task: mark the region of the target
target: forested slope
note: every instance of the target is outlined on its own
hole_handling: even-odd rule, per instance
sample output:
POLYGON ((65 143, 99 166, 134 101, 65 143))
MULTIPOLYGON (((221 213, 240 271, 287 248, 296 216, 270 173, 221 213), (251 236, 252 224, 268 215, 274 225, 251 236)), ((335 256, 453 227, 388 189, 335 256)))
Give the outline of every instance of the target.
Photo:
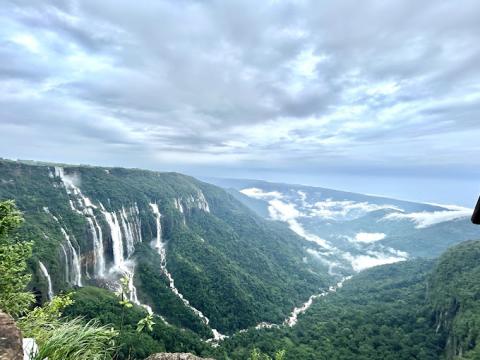
POLYGON ((436 268, 429 280, 429 300, 434 310, 437 330, 445 335, 445 354, 448 359, 452 359, 458 356, 470 359, 480 359, 480 241, 468 241, 450 249, 440 258, 436 268))
POLYGON ((379 266, 365 271, 355 276, 336 293, 320 299, 300 318, 297 325, 291 328, 285 327, 250 331, 236 335, 222 343, 222 347, 217 356, 223 359, 244 359, 251 350, 256 347, 272 355, 276 349, 286 349, 286 359, 432 359, 479 359, 480 309, 480 241, 469 241, 453 247, 436 260, 414 260, 396 264, 379 266))
POLYGON ((27 164, 20 162, 0 161, 0 199, 14 199, 26 217, 26 223, 22 230, 22 238, 35 240, 34 255, 31 265, 34 276, 33 287, 47 297, 48 287, 47 281, 39 266, 39 260, 44 264, 51 278, 54 293, 74 287, 89 285, 112 288, 120 275, 132 275, 136 302, 149 305, 171 323, 193 330, 206 337, 210 337, 210 327, 226 333, 257 324, 261 321, 281 321, 293 307, 303 302, 312 294, 327 286, 329 281, 325 268, 316 263, 305 261, 309 256, 304 247, 305 241, 281 224, 276 224, 262 219, 221 189, 177 173, 162 173, 133 169, 27 164))

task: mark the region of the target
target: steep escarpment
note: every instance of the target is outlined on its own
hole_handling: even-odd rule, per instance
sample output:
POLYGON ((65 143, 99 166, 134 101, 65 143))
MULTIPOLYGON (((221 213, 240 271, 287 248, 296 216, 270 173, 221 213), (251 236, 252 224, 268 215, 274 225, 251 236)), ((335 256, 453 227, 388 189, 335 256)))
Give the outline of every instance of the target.
POLYGON ((280 322, 295 307, 329 284, 324 268, 309 259, 304 240, 282 225, 263 220, 221 189, 180 174, 113 168, 27 164, 19 162, 0 161, 0 199, 15 199, 27 220, 20 234, 22 238, 34 240, 34 256, 31 262, 34 277, 32 286, 46 299, 63 290, 90 285, 116 290, 120 277, 127 277, 130 300, 163 316, 169 323, 192 330, 205 337, 211 337, 211 331, 229 332, 251 326, 263 321, 280 322))
POLYGON ((480 241, 469 241, 454 247, 443 254, 429 280, 429 300, 434 310, 436 323, 436 331, 444 335, 445 339, 445 354, 447 359, 452 359, 458 357, 470 358, 475 359, 480 357, 480 241))

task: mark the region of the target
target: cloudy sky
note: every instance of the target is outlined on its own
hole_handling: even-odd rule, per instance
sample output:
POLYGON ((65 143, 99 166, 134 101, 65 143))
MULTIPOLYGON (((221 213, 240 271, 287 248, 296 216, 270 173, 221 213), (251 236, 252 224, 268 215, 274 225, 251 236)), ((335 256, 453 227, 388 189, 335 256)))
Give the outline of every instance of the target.
POLYGON ((480 189, 480 4, 478 0, 318 1, 197 0, 147 1, 92 0, 72 1, 3 1, 0 10, 0 157, 181 171, 198 176, 245 177, 310 184, 429 201, 457 203, 471 206, 480 189))

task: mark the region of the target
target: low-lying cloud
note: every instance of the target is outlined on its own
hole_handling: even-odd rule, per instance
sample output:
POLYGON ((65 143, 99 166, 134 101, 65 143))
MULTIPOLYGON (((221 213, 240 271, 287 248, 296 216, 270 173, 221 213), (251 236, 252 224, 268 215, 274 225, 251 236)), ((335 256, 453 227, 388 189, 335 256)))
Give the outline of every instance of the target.
POLYGON ((385 239, 386 235, 387 234, 381 233, 370 233, 360 232, 362 233, 357 233, 353 239, 354 242, 365 243, 367 244, 376 242, 385 239))
POLYGON ((441 223, 454 220, 467 218, 471 216, 472 210, 467 208, 459 207, 454 207, 449 210, 437 211, 429 212, 399 213, 392 213, 385 216, 382 220, 408 220, 413 222, 418 229, 425 228, 441 223))

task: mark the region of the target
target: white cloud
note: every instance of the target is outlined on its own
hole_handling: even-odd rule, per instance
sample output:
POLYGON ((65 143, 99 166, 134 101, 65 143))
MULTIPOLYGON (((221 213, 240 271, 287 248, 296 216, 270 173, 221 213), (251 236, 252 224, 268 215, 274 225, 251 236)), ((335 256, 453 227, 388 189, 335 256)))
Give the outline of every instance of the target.
POLYGON ((32 35, 28 34, 15 34, 10 40, 15 43, 22 46, 31 52, 35 54, 39 54, 41 50, 40 44, 32 35))
POLYGON ((386 235, 387 234, 381 233, 368 233, 362 232, 356 234, 354 239, 352 239, 356 242, 365 243, 372 243, 385 239, 386 235))
POLYGON ((335 272, 334 269, 337 268, 341 268, 342 266, 341 264, 336 261, 332 261, 326 258, 326 255, 319 252, 319 251, 313 249, 308 248, 306 252, 313 256, 322 263, 327 266, 328 266, 328 274, 332 276, 339 275, 339 273, 335 272))
POLYGON ((309 212, 309 216, 322 217, 320 218, 331 219, 357 218, 369 212, 385 209, 388 209, 403 212, 403 210, 395 206, 386 204, 386 205, 371 204, 367 202, 341 201, 336 201, 329 199, 328 200, 316 202, 313 207, 309 212))
POLYGON ((268 200, 268 207, 269 215, 272 220, 283 221, 289 225, 290 229, 308 241, 313 242, 325 249, 333 249, 333 247, 325 240, 316 235, 307 232, 297 220, 297 218, 304 216, 297 208, 294 203, 287 202, 280 200, 285 197, 280 193, 276 191, 268 192, 264 192, 263 190, 256 188, 247 188, 240 191, 246 195, 254 198, 268 200))
POLYGON ((283 195, 279 192, 275 191, 269 192, 265 192, 262 190, 258 188, 246 188, 239 191, 242 193, 248 196, 253 198, 266 200, 267 199, 282 199, 283 195))
POLYGON ((287 203, 277 199, 269 200, 269 212, 270 216, 273 220, 288 221, 293 220, 301 216, 301 212, 297 210, 295 204, 291 203, 287 203))
POLYGON ((429 212, 401 213, 393 213, 389 214, 382 218, 382 220, 409 220, 415 223, 415 227, 419 229, 428 227, 444 222, 470 217, 472 213, 472 210, 467 208, 456 206, 450 206, 451 210, 429 212))
POLYGON ((297 220, 297 218, 301 217, 302 213, 297 209, 295 204, 291 203, 287 203, 283 201, 277 199, 269 200, 269 207, 268 207, 270 218, 274 220, 283 221, 289 225, 290 229, 308 241, 313 242, 317 244, 323 248, 330 250, 334 248, 325 240, 316 235, 310 233, 306 231, 303 227, 297 220))
POLYGON ((325 239, 323 239, 316 235, 310 233, 306 231, 303 227, 297 220, 293 219, 286 221, 289 225, 290 229, 308 241, 315 243, 321 247, 326 249, 329 250, 334 250, 335 248, 330 245, 325 239))
POLYGON ((366 269, 372 267, 380 265, 396 263, 396 262, 405 261, 407 258, 403 256, 394 256, 386 254, 379 252, 374 252, 372 251, 367 253, 370 255, 353 255, 349 253, 343 253, 343 258, 351 263, 353 269, 358 272, 366 269))

